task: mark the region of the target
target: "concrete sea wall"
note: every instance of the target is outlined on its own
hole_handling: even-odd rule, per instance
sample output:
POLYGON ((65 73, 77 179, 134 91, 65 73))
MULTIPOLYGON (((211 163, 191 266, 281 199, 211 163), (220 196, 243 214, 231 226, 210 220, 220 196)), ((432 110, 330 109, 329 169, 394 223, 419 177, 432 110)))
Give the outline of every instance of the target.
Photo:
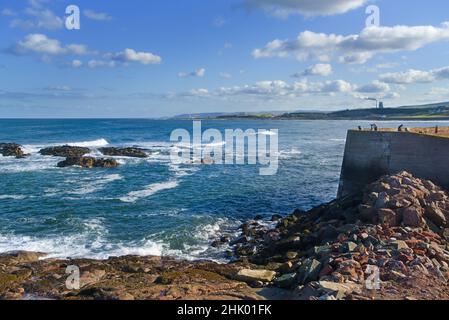
POLYGON ((407 132, 358 131, 350 130, 347 137, 344 159, 342 169, 338 196, 344 196, 357 191, 376 180, 383 175, 396 173, 405 170, 418 177, 431 180, 445 188, 449 188, 449 138, 445 137, 407 132))

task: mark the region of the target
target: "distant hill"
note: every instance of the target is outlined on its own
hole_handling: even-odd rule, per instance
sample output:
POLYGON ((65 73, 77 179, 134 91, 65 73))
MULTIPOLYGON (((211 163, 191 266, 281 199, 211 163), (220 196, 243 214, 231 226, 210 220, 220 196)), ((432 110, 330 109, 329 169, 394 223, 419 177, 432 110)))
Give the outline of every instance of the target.
POLYGON ((171 119, 214 119, 218 120, 247 119, 255 119, 266 120, 270 119, 279 120, 449 120, 449 102, 436 103, 423 105, 405 106, 390 108, 377 109, 373 108, 369 109, 349 109, 329 112, 321 111, 306 111, 284 112, 274 111, 276 112, 258 112, 218 113, 202 113, 179 115, 171 119))
POLYGON ((406 108, 411 109, 409 108, 420 109, 437 108, 441 107, 444 108, 449 108, 449 102, 440 102, 442 103, 425 104, 421 105, 403 106, 397 108, 406 108))
POLYGON ((267 117, 276 117, 286 113, 286 111, 269 111, 265 112, 261 111, 262 112, 233 112, 235 113, 229 112, 228 113, 224 112, 202 113, 183 114, 172 117, 169 119, 176 120, 181 120, 202 119, 215 119, 238 118, 244 118, 248 117, 249 118, 254 117, 258 118, 267 117))

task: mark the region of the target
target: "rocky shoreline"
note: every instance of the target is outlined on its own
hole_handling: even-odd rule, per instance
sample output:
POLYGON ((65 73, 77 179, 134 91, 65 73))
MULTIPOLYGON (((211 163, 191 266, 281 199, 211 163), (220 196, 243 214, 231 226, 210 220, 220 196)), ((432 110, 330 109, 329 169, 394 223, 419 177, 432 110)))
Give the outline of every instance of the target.
MULTIPOLYGON (((39 155, 66 158, 64 161, 60 161, 57 165, 57 167, 62 168, 76 166, 83 168, 114 168, 119 166, 119 162, 114 159, 96 158, 86 155, 92 152, 92 150, 86 147, 64 145, 62 146, 48 147, 40 150, 39 155)), ((141 158, 147 158, 148 154, 147 151, 140 148, 130 147, 121 148, 115 147, 109 147, 107 148, 100 148, 99 151, 106 156, 122 157, 141 158)), ((14 143, 0 143, 0 154, 5 157, 15 157, 18 159, 22 159, 27 157, 30 155, 25 154, 21 145, 14 143)))
POLYGON ((306 212, 298 210, 285 217, 273 216, 275 225, 272 229, 256 219, 241 225, 241 235, 236 238, 222 237, 210 244, 214 246, 230 245, 232 262, 223 264, 206 261, 189 262, 166 257, 116 257, 101 261, 85 259, 61 260, 45 259, 45 254, 25 252, 7 253, 0 255, 0 298, 5 299, 139 299, 232 299, 255 300, 263 299, 348 300, 394 299, 401 300, 437 300, 449 298, 447 283, 449 276, 449 193, 429 181, 418 179, 403 171, 396 175, 383 177, 359 193, 318 207, 306 212), (68 266, 77 266, 80 271, 80 288, 69 290, 66 285, 68 266))

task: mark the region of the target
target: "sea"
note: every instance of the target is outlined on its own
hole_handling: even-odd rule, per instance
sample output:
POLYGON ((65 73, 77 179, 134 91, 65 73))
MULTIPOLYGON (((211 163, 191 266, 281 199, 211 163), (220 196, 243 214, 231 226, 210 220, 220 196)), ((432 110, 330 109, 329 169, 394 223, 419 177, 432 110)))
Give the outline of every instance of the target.
MULTIPOLYGON (((332 200, 336 197, 347 132, 360 126, 369 129, 370 121, 216 120, 201 121, 203 130, 216 129, 224 134, 227 129, 277 130, 279 168, 274 175, 260 175, 260 164, 215 164, 211 165, 173 162, 170 155, 177 145, 169 139, 175 129, 193 130, 193 121, 175 120, 118 119, 26 120, 0 119, 0 142, 13 142, 21 144, 29 155, 25 160, 0 156, 0 252, 19 250, 35 251, 47 253, 47 258, 85 258, 106 259, 111 256, 138 255, 171 256, 184 259, 208 259, 226 262, 228 247, 212 248, 211 242, 223 235, 238 235, 240 224, 259 215, 269 227, 272 215, 288 215, 297 208, 305 210, 332 200), (116 157, 120 167, 109 169, 58 168, 57 164, 62 158, 43 156, 38 153, 41 148, 59 145, 85 146, 91 149, 91 156, 102 157, 97 148, 108 146, 130 146, 148 149, 149 157, 145 159, 116 157)), ((404 123, 406 127, 448 125, 448 122, 405 122, 386 121, 377 122, 377 126, 395 128, 404 123)), ((203 141, 199 148, 207 147, 209 141, 203 141)))

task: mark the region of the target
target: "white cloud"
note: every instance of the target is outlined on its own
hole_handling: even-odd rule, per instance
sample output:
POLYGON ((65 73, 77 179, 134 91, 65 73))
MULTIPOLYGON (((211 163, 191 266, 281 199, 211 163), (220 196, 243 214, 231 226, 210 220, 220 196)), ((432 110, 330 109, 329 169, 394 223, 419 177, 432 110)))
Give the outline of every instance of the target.
POLYGON ((191 72, 180 72, 178 73, 178 77, 182 78, 193 77, 204 77, 205 75, 206 70, 203 68, 201 68, 191 72))
POLYGON ((383 27, 373 27, 365 28, 360 34, 344 35, 317 33, 310 31, 305 31, 299 34, 297 38, 284 40, 276 39, 266 44, 263 48, 255 49, 252 54, 254 58, 260 58, 275 57, 284 58, 293 56, 299 60, 308 60, 329 61, 337 55, 340 62, 347 63, 364 63, 378 54, 385 53, 391 53, 403 51, 415 51, 429 44, 449 40, 449 23, 443 23, 441 27, 427 26, 405 26, 383 27))
POLYGON ((326 77, 332 75, 333 71, 332 66, 329 64, 317 64, 308 68, 302 72, 294 74, 293 77, 300 78, 300 77, 313 76, 322 76, 326 77))
POLYGON ((16 12, 11 9, 7 8, 5 8, 1 10, 0 14, 3 16, 10 16, 8 17, 16 16, 17 14, 16 12))
POLYGON ((224 72, 222 72, 219 74, 220 78, 225 79, 230 79, 232 78, 231 74, 224 72))
POLYGON ((116 64, 114 61, 102 60, 90 60, 89 62, 88 60, 87 66, 92 69, 98 68, 101 67, 108 67, 112 68, 116 66, 116 64))
POLYGON ((193 96, 204 97, 209 95, 209 91, 207 89, 201 88, 199 89, 194 89, 190 91, 189 90, 189 95, 193 96))
POLYGON ((60 86, 50 86, 46 88, 45 89, 49 91, 58 91, 65 92, 72 91, 72 88, 69 86, 64 85, 60 86))
POLYGON ((13 53, 21 55, 24 54, 35 53, 47 55, 60 55, 67 54, 80 55, 87 54, 88 50, 85 45, 77 44, 71 44, 66 46, 62 46, 58 40, 49 38, 43 34, 30 34, 20 41, 14 46, 10 49, 13 53))
POLYGON ((399 63, 391 62, 388 62, 384 63, 380 63, 376 65, 376 68, 379 69, 390 69, 395 68, 399 66, 399 63))
POLYGON ((10 22, 10 27, 14 28, 31 29, 40 29, 55 30, 63 28, 64 23, 62 18, 54 14, 51 10, 42 8, 36 5, 32 5, 32 6, 25 9, 25 14, 31 18, 24 19, 15 19, 10 22))
POLYGON ((411 69, 403 72, 391 73, 382 74, 379 78, 383 81, 388 83, 399 84, 426 83, 435 81, 435 78, 432 72, 411 69))
POLYGON ((331 95, 339 93, 351 93, 356 87, 349 83, 343 80, 328 81, 320 82, 309 82, 308 80, 304 80, 290 84, 281 80, 276 80, 272 81, 261 81, 251 85, 227 87, 222 87, 212 92, 208 92, 209 96, 221 97, 234 96, 238 96, 242 95, 247 96, 253 96, 269 98, 279 98, 283 97, 288 98, 301 97, 301 96, 318 94, 331 95))
POLYGON ((96 12, 92 10, 86 9, 88 10, 84 10, 84 15, 88 18, 92 20, 101 21, 108 21, 112 20, 112 17, 106 13, 100 12, 96 12))
POLYGON ((149 52, 136 52, 135 50, 127 48, 122 52, 116 53, 118 54, 113 55, 112 60, 121 62, 125 63, 130 62, 135 62, 146 65, 153 64, 159 64, 163 61, 161 57, 149 52))
POLYGON ((74 60, 71 62, 71 66, 75 68, 78 68, 82 66, 83 64, 83 62, 79 60, 74 60))
POLYGON ((447 98, 447 97, 449 94, 449 88, 438 87, 434 87, 426 94, 429 96, 434 97, 432 98, 438 97, 447 98))
POLYGON ((260 101, 273 100, 289 100, 308 97, 329 96, 333 97, 339 95, 343 97, 345 96, 354 99, 366 99, 372 97, 379 99, 395 99, 399 97, 398 93, 392 92, 389 85, 379 81, 375 81, 367 85, 359 86, 350 83, 344 80, 333 80, 318 82, 312 82, 306 79, 300 81, 289 83, 281 80, 267 81, 261 81, 251 85, 236 86, 230 87, 221 87, 212 91, 205 89, 198 89, 178 94, 179 97, 195 97, 225 99, 234 97, 238 99, 247 98, 251 98, 260 99, 260 101))
POLYGON ((215 19, 213 25, 218 28, 223 27, 226 23, 227 22, 224 18, 220 17, 219 17, 215 19))
POLYGON ((379 78, 383 81, 388 83, 399 84, 429 83, 441 80, 449 79, 449 67, 442 67, 444 68, 439 68, 428 71, 426 71, 411 69, 402 72, 381 74, 379 78))
POLYGON ((266 11, 273 15, 283 18, 287 17, 292 14, 299 14, 307 16, 315 16, 319 15, 323 16, 330 15, 341 14, 360 7, 368 1, 366 0, 245 0, 247 7, 251 9, 261 9, 266 11))
POLYGON ((356 90, 357 92, 366 93, 383 93, 388 92, 391 90, 390 86, 386 83, 376 80, 371 83, 360 87, 356 90))
POLYGON ((89 53, 89 51, 86 45, 80 44, 69 44, 71 45, 67 45, 67 51, 72 54, 77 55, 85 55, 89 53))

